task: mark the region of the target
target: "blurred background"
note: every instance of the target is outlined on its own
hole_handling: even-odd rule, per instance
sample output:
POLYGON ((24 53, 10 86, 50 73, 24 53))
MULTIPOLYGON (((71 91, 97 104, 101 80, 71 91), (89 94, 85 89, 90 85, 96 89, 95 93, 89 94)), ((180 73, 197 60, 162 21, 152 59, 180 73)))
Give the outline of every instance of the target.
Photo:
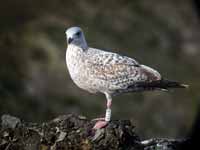
POLYGON ((90 119, 103 116, 105 112, 105 107, 106 101, 104 95, 93 95, 78 88, 71 80, 66 67, 65 60, 65 53, 67 45, 65 37, 65 31, 68 27, 75 26, 79 26, 84 30, 87 41, 90 46, 114 51, 134 58, 141 63, 146 64, 158 70, 165 77, 172 80, 176 80, 190 85, 190 89, 179 89, 168 92, 154 91, 156 92, 132 93, 114 97, 113 104, 113 119, 131 119, 136 126, 137 132, 145 138, 150 137, 181 137, 187 135, 191 129, 196 116, 200 97, 200 66, 200 26, 198 8, 198 2, 190 0, 137 0, 133 1, 129 0, 108 1, 104 0, 98 1, 93 0, 83 1, 79 0, 75 1, 63 0, 22 0, 18 1, 8 0, 1 0, 0 11, 0 115, 7 113, 21 118, 27 121, 38 122, 48 121, 59 115, 71 113, 83 115, 90 119))

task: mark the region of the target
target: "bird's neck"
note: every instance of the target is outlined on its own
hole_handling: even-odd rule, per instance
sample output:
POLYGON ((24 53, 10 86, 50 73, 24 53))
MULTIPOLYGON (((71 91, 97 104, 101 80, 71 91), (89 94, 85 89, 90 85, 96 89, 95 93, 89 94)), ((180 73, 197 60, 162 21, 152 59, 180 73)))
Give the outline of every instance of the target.
POLYGON ((80 45, 82 46, 74 44, 70 44, 69 46, 68 44, 68 49, 74 50, 75 51, 82 52, 87 51, 88 47, 86 43, 86 45, 80 45))

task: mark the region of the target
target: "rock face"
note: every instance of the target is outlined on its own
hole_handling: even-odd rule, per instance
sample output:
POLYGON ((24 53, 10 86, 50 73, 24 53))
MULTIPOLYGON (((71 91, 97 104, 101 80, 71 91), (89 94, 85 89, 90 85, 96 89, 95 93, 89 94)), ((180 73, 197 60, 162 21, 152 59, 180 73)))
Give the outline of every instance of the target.
POLYGON ((97 130, 93 130, 92 128, 95 122, 87 120, 84 116, 68 115, 60 116, 46 123, 37 124, 35 123, 26 123, 15 117, 7 115, 3 115, 1 118, 0 135, 0 149, 3 150, 51 150, 93 150, 91 149, 103 150, 150 150, 159 148, 161 150, 163 149, 168 150, 176 150, 184 141, 180 140, 158 139, 154 139, 143 141, 135 134, 133 124, 127 120, 111 121, 108 126, 104 129, 97 130))

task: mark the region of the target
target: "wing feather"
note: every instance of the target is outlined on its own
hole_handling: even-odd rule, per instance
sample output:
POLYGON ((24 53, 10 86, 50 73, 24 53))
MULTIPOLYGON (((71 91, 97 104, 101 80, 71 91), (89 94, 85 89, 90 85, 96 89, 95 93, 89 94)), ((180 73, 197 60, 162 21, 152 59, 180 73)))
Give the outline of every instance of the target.
POLYGON ((139 82, 146 81, 146 82, 160 79, 161 77, 159 73, 153 69, 144 65, 140 65, 137 61, 129 57, 120 55, 115 53, 108 52, 96 49, 91 49, 90 47, 89 51, 91 51, 87 54, 90 54, 86 61, 87 68, 91 68, 88 74, 92 77, 96 79, 107 81, 109 83, 109 87, 111 90, 120 89, 125 89, 131 85, 137 82, 139 82))

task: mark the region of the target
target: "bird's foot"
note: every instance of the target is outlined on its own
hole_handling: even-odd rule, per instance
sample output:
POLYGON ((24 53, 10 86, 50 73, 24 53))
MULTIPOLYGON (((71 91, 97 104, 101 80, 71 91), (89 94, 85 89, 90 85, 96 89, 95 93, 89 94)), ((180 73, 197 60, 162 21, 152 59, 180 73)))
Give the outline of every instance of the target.
POLYGON ((103 117, 99 118, 92 119, 92 121, 105 121, 105 118, 103 117))
POLYGON ((108 123, 109 122, 104 120, 106 119, 97 121, 93 128, 94 129, 96 130, 99 129, 106 127, 108 123))

